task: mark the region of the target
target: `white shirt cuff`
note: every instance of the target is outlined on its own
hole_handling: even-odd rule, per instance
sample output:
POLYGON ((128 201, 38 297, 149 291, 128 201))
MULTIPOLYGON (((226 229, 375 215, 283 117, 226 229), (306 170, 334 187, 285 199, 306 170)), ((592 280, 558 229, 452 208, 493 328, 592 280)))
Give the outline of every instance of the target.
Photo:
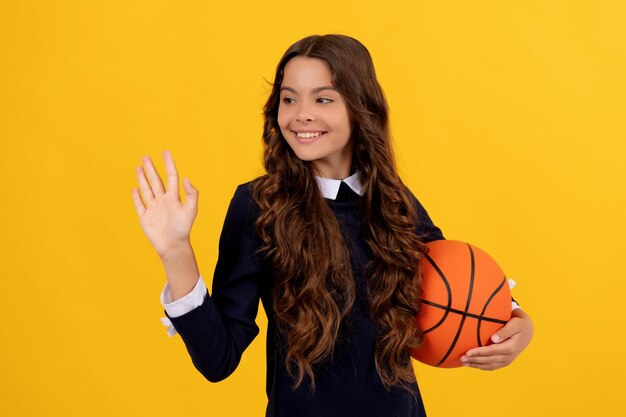
MULTIPOLYGON (((508 284, 510 288, 511 289, 512 289, 516 286, 516 282, 512 279, 508 279, 508 284)), ((521 308, 518 304, 517 302, 513 301, 511 302, 512 306, 512 311, 516 309, 517 309, 521 308)))
MULTIPOLYGON (((173 318, 181 316, 200 306, 203 302, 206 295, 207 289, 200 274, 196 284, 192 291, 183 297, 173 302, 171 292, 168 282, 163 289, 160 298, 161 303, 169 316, 173 318)), ((167 327, 167 332, 170 337, 174 336, 177 332, 168 317, 161 317, 161 323, 167 327)))

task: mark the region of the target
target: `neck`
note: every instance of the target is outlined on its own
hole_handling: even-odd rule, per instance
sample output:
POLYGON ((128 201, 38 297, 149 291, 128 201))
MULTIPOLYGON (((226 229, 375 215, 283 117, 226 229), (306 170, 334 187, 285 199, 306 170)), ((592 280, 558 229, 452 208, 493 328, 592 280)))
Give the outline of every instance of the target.
POLYGON ((317 172, 317 175, 324 178, 341 180, 346 178, 350 176, 350 165, 336 166, 331 166, 327 164, 321 163, 315 163, 315 167, 317 172))

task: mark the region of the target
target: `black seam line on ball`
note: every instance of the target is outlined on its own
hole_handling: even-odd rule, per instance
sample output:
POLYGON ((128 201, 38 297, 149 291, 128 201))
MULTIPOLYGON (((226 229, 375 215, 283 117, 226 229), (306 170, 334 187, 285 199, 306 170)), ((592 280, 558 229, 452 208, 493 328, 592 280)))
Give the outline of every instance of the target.
MULTIPOLYGON (((468 249, 469 249, 471 265, 470 276, 470 284, 468 292, 468 296, 466 304, 465 311, 468 311, 471 301, 473 289, 475 270, 475 262, 473 250, 469 244, 467 244, 468 249)), ((458 327, 457 332, 448 350, 441 360, 435 365, 437 366, 441 365, 449 356, 453 350, 457 343, 463 328, 467 315, 463 315, 460 323, 458 327)))
POLYGON ((431 306, 437 308, 461 315, 480 320, 494 323, 505 324, 508 322, 506 321, 494 318, 488 317, 473 313, 471 313, 457 309, 451 308, 426 300, 421 300, 423 303, 431 306))
POLYGON ((483 315, 484 315, 486 310, 490 303, 498 292, 502 289, 506 282, 506 277, 503 277, 502 281, 499 285, 492 293, 489 297, 484 306, 483 309, 480 314, 481 318, 478 319, 477 332, 476 337, 477 335, 478 346, 481 347, 482 345, 480 336, 480 332, 482 320, 483 315))
POLYGON ((432 331, 439 327, 446 319, 451 307, 452 302, 451 297, 451 289, 449 283, 447 279, 442 271, 435 262, 428 254, 424 254, 426 258, 436 271, 439 275, 444 283, 447 291, 448 300, 447 301, 447 307, 444 307, 446 311, 440 320, 435 325, 428 329, 423 331, 424 335, 425 334, 432 331))

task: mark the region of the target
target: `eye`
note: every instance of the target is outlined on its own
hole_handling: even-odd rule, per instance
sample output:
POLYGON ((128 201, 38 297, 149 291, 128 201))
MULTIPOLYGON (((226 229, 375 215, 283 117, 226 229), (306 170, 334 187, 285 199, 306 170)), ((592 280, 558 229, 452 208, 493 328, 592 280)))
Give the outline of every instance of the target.
POLYGON ((288 104, 292 103, 292 101, 293 99, 289 97, 284 97, 282 100, 283 103, 288 104))
POLYGON ((328 103, 329 103, 333 101, 332 99, 326 98, 320 98, 317 100, 321 101, 325 100, 327 104, 328 103))

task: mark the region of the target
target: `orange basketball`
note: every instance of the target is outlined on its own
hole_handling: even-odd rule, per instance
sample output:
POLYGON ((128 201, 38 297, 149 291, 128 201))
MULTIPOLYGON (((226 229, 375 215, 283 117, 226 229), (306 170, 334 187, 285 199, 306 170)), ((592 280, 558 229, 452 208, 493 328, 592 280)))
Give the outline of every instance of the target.
POLYGON ((460 359, 469 349, 489 344, 491 336, 502 327, 511 317, 511 295, 505 274, 493 259, 481 249, 464 242, 448 240, 438 240, 426 244, 429 250, 420 265, 423 279, 422 283, 421 310, 417 317, 420 327, 424 332, 424 344, 410 352, 411 356, 422 363, 438 367, 462 367, 460 359))

